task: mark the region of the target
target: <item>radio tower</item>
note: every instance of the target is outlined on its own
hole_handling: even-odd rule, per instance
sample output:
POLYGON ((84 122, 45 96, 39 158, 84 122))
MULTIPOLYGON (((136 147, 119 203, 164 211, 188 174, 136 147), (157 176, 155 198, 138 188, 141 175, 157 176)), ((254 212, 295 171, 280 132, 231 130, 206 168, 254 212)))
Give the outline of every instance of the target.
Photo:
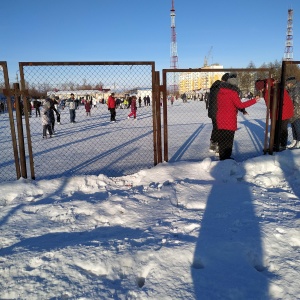
POLYGON ((294 10, 290 9, 288 11, 288 18, 287 29, 287 33, 285 45, 284 60, 285 61, 292 61, 293 59, 293 28, 292 30, 293 24, 293 11, 294 10))
MULTIPOLYGON (((176 35, 175 24, 175 15, 174 0, 172 0, 172 7, 170 11, 171 21, 171 44, 170 48, 171 52, 170 67, 172 69, 176 69, 178 68, 178 64, 177 45, 176 35)), ((174 96, 178 89, 177 84, 176 78, 176 74, 174 71, 173 82, 172 86, 173 88, 173 94, 174 96)))

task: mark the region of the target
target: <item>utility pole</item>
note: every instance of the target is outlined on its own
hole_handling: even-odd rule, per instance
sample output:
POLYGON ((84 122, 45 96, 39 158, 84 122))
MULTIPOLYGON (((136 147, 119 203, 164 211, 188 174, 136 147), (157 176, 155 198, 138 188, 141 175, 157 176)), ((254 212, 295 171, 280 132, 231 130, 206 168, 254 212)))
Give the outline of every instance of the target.
MULTIPOLYGON (((178 63, 177 44, 176 32, 175 19, 175 15, 174 0, 172 0, 172 7, 170 11, 171 21, 171 44, 170 49, 171 54, 170 67, 172 69, 177 69, 178 67, 178 63)), ((174 73, 172 86, 173 94, 174 96, 178 90, 178 86, 176 78, 177 78, 175 71, 174 73)))
POLYGON ((287 32, 285 45, 284 60, 285 61, 292 61, 293 59, 293 10, 289 8, 288 13, 287 32))

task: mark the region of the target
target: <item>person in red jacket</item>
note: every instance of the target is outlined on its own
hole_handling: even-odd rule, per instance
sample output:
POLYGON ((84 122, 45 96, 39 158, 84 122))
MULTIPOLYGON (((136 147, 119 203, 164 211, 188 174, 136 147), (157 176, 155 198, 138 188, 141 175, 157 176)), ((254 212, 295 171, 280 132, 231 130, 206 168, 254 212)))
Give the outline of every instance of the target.
POLYGON ((219 148, 219 152, 220 160, 231 159, 234 138, 235 132, 237 129, 237 113, 239 109, 244 109, 248 107, 253 105, 259 101, 259 96, 244 102, 242 102, 239 96, 240 92, 239 88, 237 86, 237 74, 230 74, 227 82, 221 82, 219 91, 217 95, 217 112, 216 116, 217 126, 219 133, 218 142, 219 148))
MULTIPOLYGON (((279 139, 279 151, 285 150, 287 146, 288 136, 288 125, 290 118, 292 118, 294 114, 294 108, 292 100, 289 95, 286 89, 284 89, 283 101, 282 114, 282 120, 280 128, 279 139)), ((273 119, 272 112, 272 108, 273 104, 272 102, 274 90, 272 87, 277 83, 272 77, 268 85, 268 79, 261 80, 257 80, 255 84, 257 90, 262 92, 266 105, 268 105, 268 98, 269 90, 271 91, 270 102, 269 109, 270 107, 270 118, 273 119)), ((278 134, 279 125, 277 121, 275 128, 275 138, 278 134)), ((280 90, 278 87, 277 91, 278 91, 277 99, 279 100, 280 94, 280 90)), ((276 109, 276 120, 278 120, 278 109, 276 109)))
POLYGON ((129 120, 131 116, 133 116, 135 121, 136 119, 137 105, 136 100, 137 102, 137 97, 134 95, 132 95, 130 104, 131 110, 132 111, 128 114, 128 118, 129 120))
POLYGON ((86 116, 91 116, 91 113, 92 101, 88 99, 87 98, 84 102, 86 112, 86 116))
POLYGON ((116 94, 112 93, 111 94, 110 96, 109 96, 107 101, 108 109, 110 112, 111 116, 110 121, 112 122, 116 122, 116 118, 115 120, 116 114, 116 101, 114 95, 116 94))

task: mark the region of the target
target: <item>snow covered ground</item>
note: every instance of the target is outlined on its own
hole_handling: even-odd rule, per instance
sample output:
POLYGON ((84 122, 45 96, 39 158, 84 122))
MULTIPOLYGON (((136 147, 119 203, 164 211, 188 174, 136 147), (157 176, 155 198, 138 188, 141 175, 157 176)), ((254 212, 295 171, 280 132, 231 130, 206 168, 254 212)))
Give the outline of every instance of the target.
MULTIPOLYGON (((110 124, 110 116, 106 105, 101 104, 91 110, 91 117, 87 117, 83 105, 76 112, 76 124, 70 124, 68 107, 61 112, 61 124, 55 126, 56 134, 53 139, 42 140, 42 127, 40 117, 36 118, 34 111, 30 123, 31 138, 33 151, 35 178, 40 179, 54 179, 62 176, 85 175, 96 175, 100 173, 110 176, 121 176, 135 173, 140 170, 153 167, 154 163, 152 110, 150 106, 138 108, 137 115, 138 121, 128 120, 127 116, 130 110, 126 109, 117 109, 117 123, 110 124)), ((189 101, 185 103, 178 99, 172 107, 168 102, 168 124, 169 162, 190 161, 195 162, 209 157, 214 158, 208 151, 212 126, 211 121, 207 116, 207 112, 204 101, 189 101)), ((240 162, 246 159, 258 156, 263 153, 266 108, 263 101, 247 109, 249 115, 238 114, 239 125, 235 135, 235 141, 233 155, 236 160, 240 162)), ((1 114, 0 135, 1 140, 0 147, 0 182, 16 178, 9 126, 8 114, 1 114)), ((30 178, 29 160, 27 155, 27 165, 28 177, 30 178)))
POLYGON ((75 176, 62 176, 54 179, 20 180, 0 183, 0 299, 172 299, 195 299, 200 300, 231 299, 300 299, 300 199, 300 150, 288 150, 274 155, 260 155, 245 161, 217 161, 211 156, 197 161, 179 160, 144 169, 133 174, 116 177, 108 177, 104 174, 75 176))

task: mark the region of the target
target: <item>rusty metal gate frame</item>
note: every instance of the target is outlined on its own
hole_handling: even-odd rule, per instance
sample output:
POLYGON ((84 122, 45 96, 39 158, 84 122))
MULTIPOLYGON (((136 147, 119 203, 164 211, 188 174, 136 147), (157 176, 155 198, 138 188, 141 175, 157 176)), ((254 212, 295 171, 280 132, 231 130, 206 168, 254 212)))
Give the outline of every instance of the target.
MULTIPOLYGON (((284 61, 283 59, 282 63, 281 74, 281 78, 279 86, 280 90, 280 96, 278 100, 278 125, 279 129, 278 132, 280 131, 282 118, 282 111, 284 94, 284 90, 286 86, 286 79, 287 77, 293 75, 288 73, 288 66, 296 65, 300 65, 300 61, 284 61)), ((276 150, 280 149, 279 148, 279 136, 275 136, 274 139, 274 145, 276 150)))
POLYGON ((5 88, 3 91, 5 96, 6 96, 8 112, 9 114, 10 126, 12 142, 12 146, 14 157, 16 174, 16 178, 19 179, 21 176, 21 170, 20 159, 22 160, 18 153, 22 153, 22 146, 21 142, 17 143, 17 134, 16 134, 14 121, 13 114, 13 108, 11 102, 11 96, 15 95, 14 90, 10 90, 10 86, 8 73, 7 62, 5 61, 0 61, 0 66, 2 66, 4 77, 4 82, 5 88), (18 149, 18 143, 19 145, 19 152, 18 149))
MULTIPOLYGON (((163 133, 164 161, 169 162, 168 148, 169 150, 168 143, 169 145, 168 134, 168 123, 167 100, 167 73, 200 73, 233 72, 268 72, 268 78, 272 78, 271 77, 272 68, 238 68, 232 69, 234 68, 226 69, 211 69, 191 68, 189 69, 162 69, 162 85, 160 89, 162 93, 163 101, 163 127, 164 125, 163 133)), ((269 145, 268 135, 270 114, 269 110, 270 100, 270 94, 269 92, 268 101, 266 116, 266 121, 264 143, 264 148, 263 150, 264 154, 268 153, 270 148, 269 145)), ((274 131, 272 137, 272 130, 271 132, 271 136, 270 140, 272 141, 274 138, 274 131)))
MULTIPOLYGON (((152 75, 152 105, 153 127, 153 139, 154 159, 153 157, 154 166, 161 162, 162 162, 162 155, 161 132, 161 115, 160 111, 159 82, 159 72, 155 71, 155 62, 151 61, 143 61, 139 62, 135 61, 109 62, 90 61, 86 62, 19 62, 20 80, 21 85, 20 92, 21 97, 27 97, 27 92, 25 88, 26 87, 25 83, 24 68, 26 66, 80 66, 103 65, 107 66, 112 65, 116 66, 121 65, 151 65, 152 75)), ((29 158, 31 174, 31 178, 35 180, 34 169, 34 162, 32 150, 31 138, 28 112, 27 101, 24 101, 24 110, 26 129, 27 133, 29 158)), ((21 176, 27 178, 27 173, 21 176)))

